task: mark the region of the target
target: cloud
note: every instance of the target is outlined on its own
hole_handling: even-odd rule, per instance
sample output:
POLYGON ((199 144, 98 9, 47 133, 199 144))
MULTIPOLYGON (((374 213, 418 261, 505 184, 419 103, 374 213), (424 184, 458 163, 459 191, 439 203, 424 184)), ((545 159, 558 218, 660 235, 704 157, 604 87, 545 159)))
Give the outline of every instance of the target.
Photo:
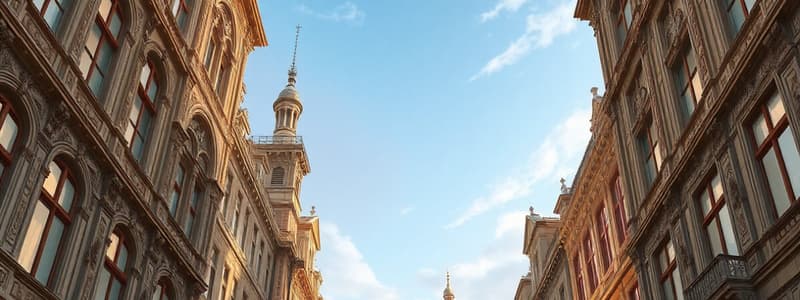
POLYGON ((444 286, 444 272, 449 270, 452 275, 452 287, 457 300, 512 299, 520 277, 528 268, 527 258, 522 254, 522 245, 525 221, 523 211, 513 211, 501 215, 497 221, 495 238, 491 239, 490 246, 482 250, 480 255, 454 264, 449 267, 438 270, 431 268, 422 268, 418 270, 417 277, 430 292, 432 299, 438 299, 444 286))
POLYGON ((415 209, 416 208, 412 206, 408 206, 408 207, 403 208, 400 212, 401 215, 406 215, 414 211, 415 209))
POLYGON ((303 13, 314 16, 321 19, 336 22, 342 22, 357 25, 363 24, 366 14, 355 4, 349 1, 347 1, 337 6, 332 10, 328 12, 322 12, 316 11, 303 4, 298 6, 298 10, 303 13))
POLYGON ((400 299, 398 291, 379 281, 373 271, 349 236, 342 234, 336 224, 323 222, 320 226, 321 236, 326 245, 326 249, 319 257, 319 269, 324 271, 323 275, 328 274, 322 287, 326 299, 371 300, 395 300, 400 299))
POLYGON ((507 11, 516 12, 523 5, 528 1, 526 0, 499 0, 499 1, 494 8, 481 14, 481 22, 485 22, 493 19, 497 17, 501 11, 507 11))
POLYGON ((570 170, 569 164, 581 155, 591 134, 589 130, 591 112, 587 110, 580 110, 574 112, 554 128, 550 132, 536 150, 532 153, 528 162, 519 170, 506 177, 491 188, 491 192, 487 195, 474 199, 468 209, 444 228, 451 229, 461 226, 473 218, 510 201, 530 195, 533 185, 544 179, 550 178, 557 182, 553 177, 566 175, 563 171, 570 170))
POLYGON ((511 43, 505 51, 491 59, 479 72, 470 78, 470 82, 484 76, 488 76, 516 63, 533 49, 545 48, 551 45, 556 37, 570 33, 576 28, 577 21, 573 17, 574 0, 570 0, 561 4, 546 12, 541 14, 531 14, 527 16, 526 23, 526 30, 524 34, 511 43))

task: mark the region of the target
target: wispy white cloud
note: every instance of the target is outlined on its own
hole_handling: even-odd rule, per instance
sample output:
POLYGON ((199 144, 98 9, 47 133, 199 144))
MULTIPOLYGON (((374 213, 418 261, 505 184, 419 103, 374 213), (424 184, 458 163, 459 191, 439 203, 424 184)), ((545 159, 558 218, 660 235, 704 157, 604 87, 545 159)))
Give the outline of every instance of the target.
POLYGON ((379 281, 372 269, 349 236, 343 235, 336 224, 323 222, 320 226, 321 236, 325 242, 326 250, 319 255, 319 268, 328 274, 322 287, 326 299, 369 300, 395 300, 400 299, 398 291, 379 281))
POLYGON ((528 0, 499 0, 493 9, 486 11, 481 14, 481 22, 485 22, 493 19, 497 17, 501 11, 508 11, 515 12, 521 8, 528 0))
POLYGON ((490 245, 477 256, 454 264, 449 267, 438 270, 431 268, 422 268, 418 270, 417 276, 424 286, 429 289, 432 297, 437 295, 441 298, 441 290, 444 285, 444 271, 449 270, 452 275, 452 287, 459 300, 508 299, 513 298, 517 282, 527 268, 526 258, 522 253, 522 244, 525 219, 524 220, 525 211, 513 211, 502 215, 498 218, 495 230, 496 234, 490 245))
POLYGON ((366 16, 365 12, 362 10, 355 4, 349 1, 347 1, 337 6, 330 11, 324 12, 317 11, 304 4, 298 5, 298 10, 303 13, 322 19, 335 22, 343 22, 358 25, 362 24, 366 16))
POLYGON ((530 195, 533 186, 544 179, 551 178, 555 185, 558 176, 565 176, 563 171, 572 169, 568 165, 581 155, 590 136, 589 123, 591 112, 587 110, 580 110, 574 112, 558 125, 552 129, 535 151, 531 155, 529 161, 519 170, 507 176, 499 182, 493 185, 488 195, 474 199, 468 209, 444 228, 451 229, 461 226, 473 218, 510 201, 530 195))
POLYGON ((533 49, 545 48, 551 45, 556 37, 570 33, 576 28, 577 21, 573 17, 574 0, 569 0, 558 5, 550 10, 540 14, 531 14, 527 16, 525 32, 508 46, 506 50, 493 58, 476 74, 469 79, 473 81, 484 76, 488 76, 516 63, 533 49))
POLYGON ((412 206, 408 206, 408 207, 403 208, 400 212, 401 215, 406 215, 414 211, 415 209, 416 208, 412 206))

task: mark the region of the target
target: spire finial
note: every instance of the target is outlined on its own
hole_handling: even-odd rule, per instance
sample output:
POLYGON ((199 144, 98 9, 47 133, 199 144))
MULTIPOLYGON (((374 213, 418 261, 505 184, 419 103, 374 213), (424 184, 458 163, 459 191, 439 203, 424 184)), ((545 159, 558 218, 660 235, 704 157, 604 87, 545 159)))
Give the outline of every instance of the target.
POLYGON ((447 289, 448 288, 450 288, 450 275, 449 270, 446 274, 447 289))
POLYGON ((292 57, 292 63, 290 67, 289 74, 289 85, 293 86, 296 81, 295 76, 296 78, 297 72, 296 63, 297 49, 299 41, 299 36, 302 26, 298 24, 297 26, 296 24, 296 36, 292 57))
POLYGON ((311 216, 315 216, 316 214, 316 207, 314 206, 313 205, 310 212, 311 216))

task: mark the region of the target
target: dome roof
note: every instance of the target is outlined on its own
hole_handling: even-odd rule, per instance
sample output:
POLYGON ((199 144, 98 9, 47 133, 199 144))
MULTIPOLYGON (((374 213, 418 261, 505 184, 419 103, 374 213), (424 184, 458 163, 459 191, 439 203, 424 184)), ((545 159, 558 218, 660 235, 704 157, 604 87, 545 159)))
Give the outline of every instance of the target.
POLYGON ((288 85, 279 93, 279 98, 287 98, 299 100, 300 98, 299 94, 295 87, 292 85, 288 85))
POLYGON ((449 286, 445 288, 443 292, 443 296, 454 296, 454 295, 450 287, 449 286))

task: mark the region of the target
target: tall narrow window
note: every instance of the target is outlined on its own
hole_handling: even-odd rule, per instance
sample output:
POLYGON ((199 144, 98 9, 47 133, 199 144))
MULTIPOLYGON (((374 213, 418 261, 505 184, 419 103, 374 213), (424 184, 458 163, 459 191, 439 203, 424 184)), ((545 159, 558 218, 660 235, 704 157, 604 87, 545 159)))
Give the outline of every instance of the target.
POLYGON ((209 263, 209 275, 208 279, 209 287, 206 294, 206 299, 215 299, 213 294, 215 285, 215 280, 216 264, 218 257, 218 250, 215 248, 213 248, 211 254, 211 259, 209 263))
POLYGON ((240 237, 239 244, 243 252, 246 248, 246 244, 245 243, 247 235, 248 228, 249 222, 250 212, 251 211, 247 210, 245 215, 243 229, 240 237))
POLYGON ((663 294, 667 300, 683 300, 683 289, 680 277, 680 272, 676 262, 674 247, 671 240, 667 240, 658 255, 659 266, 661 271, 660 278, 660 282, 663 294))
POLYGON ((722 184, 718 175, 715 175, 712 179, 707 182, 699 192, 697 198, 703 211, 703 223, 712 251, 712 255, 722 254, 739 255, 736 243, 732 221, 729 210, 726 204, 722 184))
POLYGON ((656 177, 660 169, 662 160, 659 141, 656 129, 655 123, 652 119, 645 132, 640 133, 638 138, 640 146, 642 150, 643 159, 645 163, 645 175, 648 184, 652 184, 656 177))
POLYGON ((585 300, 584 279, 581 266, 580 254, 579 256, 580 251, 576 251, 573 259, 574 265, 574 272, 576 280, 576 287, 577 289, 576 294, 576 299, 581 300, 585 300))
POLYGON ((260 277, 262 265, 262 261, 265 247, 265 244, 263 240, 262 241, 261 239, 259 252, 256 265, 256 273, 259 274, 259 278, 260 277))
POLYGON ((185 24, 189 16, 191 0, 174 0, 173 4, 172 11, 174 17, 180 29, 184 29, 185 24))
POLYGON ((284 183, 285 170, 281 167, 277 167, 273 169, 271 179, 271 185, 283 185, 284 183))
POLYGON ((598 238, 598 241, 602 265, 603 270, 608 270, 612 259, 609 239, 610 231, 608 220, 605 207, 601 206, 596 215, 596 222, 598 238))
POLYGON ((242 197, 241 192, 238 196, 237 203, 235 204, 233 217, 231 221, 231 229, 233 236, 237 233, 239 217, 240 212, 240 208, 242 201, 242 197))
POLYGON ((624 194, 622 188, 621 178, 618 173, 614 178, 612 185, 612 202, 614 206, 614 220, 617 238, 617 240, 620 246, 623 244, 626 238, 627 230, 625 206, 625 202, 624 194))
POLYGON ((61 19, 66 9, 70 5, 70 0, 35 0, 34 3, 39 11, 40 14, 48 25, 52 31, 56 31, 59 25, 61 19))
POLYGON ((33 274, 38 281, 49 286, 53 274, 58 271, 58 261, 61 256, 63 236, 67 231, 72 221, 70 211, 76 195, 76 191, 70 170, 60 163, 52 160, 49 165, 49 172, 42 185, 40 195, 29 223, 18 261, 23 268, 33 274))
POLYGON ((182 187, 184 179, 184 169, 182 165, 178 165, 172 186, 172 193, 170 197, 169 204, 169 208, 170 214, 175 218, 176 214, 182 191, 182 187))
POLYGON ((618 40, 618 44, 621 48, 624 44, 629 28, 630 28, 633 16, 632 11, 633 13, 631 0, 619 0, 618 12, 616 23, 616 32, 618 40))
POLYGON ((757 0, 721 0, 723 7, 726 11, 729 19, 734 30, 738 32, 741 28, 749 14, 754 5, 757 0))
POLYGON ((198 211, 199 199, 201 196, 202 192, 199 187, 195 187, 195 188, 192 194, 188 212, 185 222, 184 229, 186 236, 191 237, 196 216, 198 211))
POLYGON ((250 263, 250 266, 254 268, 256 260, 255 253, 258 236, 258 229, 255 225, 257 224, 254 224, 254 230, 253 239, 251 239, 251 246, 249 254, 247 257, 250 263))
POLYGON ((140 81, 138 87, 138 92, 129 114, 129 119, 125 134, 126 140, 134 157, 137 161, 141 161, 145 144, 150 131, 151 124, 156 113, 155 102, 158 92, 157 73, 149 59, 142 69, 140 76, 140 81))
POLYGON ((120 231, 115 230, 109 238, 110 242, 107 248, 104 260, 104 266, 98 278, 95 294, 95 299, 114 300, 121 299, 127 282, 127 276, 125 272, 127 268, 128 256, 129 253, 126 238, 120 231))
POLYGON ((210 78, 212 67, 213 59, 215 55, 217 47, 217 45, 216 41, 212 38, 211 42, 209 44, 206 52, 205 61, 205 65, 208 71, 209 76, 210 78))
POLYGON ((673 67, 673 70, 675 82, 674 82, 681 100, 681 105, 685 119, 687 121, 694 111, 698 103, 702 100, 703 86, 699 76, 695 53, 690 42, 683 52, 680 58, 673 67))
POLYGON ((759 106, 757 115, 751 126, 753 140, 756 147, 756 155, 769 188, 776 216, 780 216, 787 211, 792 204, 796 203, 800 192, 800 156, 787 115, 780 95, 776 91, 766 102, 759 106))
POLYGON ((585 237, 583 242, 585 263, 589 286, 589 295, 591 295, 597 287, 598 281, 598 276, 597 276, 594 252, 592 245, 591 236, 588 232, 585 237))
POLYGON ((82 55, 80 63, 80 68, 84 75, 92 91, 96 96, 100 94, 105 78, 109 75, 109 71, 112 59, 119 46, 118 41, 123 22, 119 0, 101 0, 93 25, 89 32, 82 55))
POLYGON ((220 97, 224 96, 225 88, 225 82, 227 75, 228 65, 224 62, 220 64, 217 74, 217 77, 215 83, 215 90, 216 90, 219 97, 220 97))
POLYGON ((170 296, 171 292, 171 286, 167 280, 166 279, 162 279, 158 284, 152 296, 151 300, 172 300, 172 297, 170 296))
POLYGON ((7 100, 0 95, 0 178, 2 178, 5 172, 5 169, 9 167, 13 160, 13 154, 14 146, 19 130, 18 123, 15 118, 14 113, 10 104, 7 100))
POLYGON ((221 209, 223 220, 228 217, 227 216, 228 201, 231 196, 232 192, 232 189, 233 177, 229 172, 226 176, 226 186, 221 202, 220 200, 221 209))

